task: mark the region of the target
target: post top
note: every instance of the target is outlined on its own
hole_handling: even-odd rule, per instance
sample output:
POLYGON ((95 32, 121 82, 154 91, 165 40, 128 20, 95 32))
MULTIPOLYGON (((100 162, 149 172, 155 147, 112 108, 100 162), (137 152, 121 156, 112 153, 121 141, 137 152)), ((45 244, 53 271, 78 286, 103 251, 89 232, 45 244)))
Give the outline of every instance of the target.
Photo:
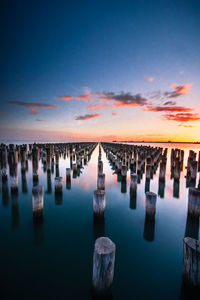
POLYGON ((114 252, 116 248, 115 244, 108 238, 106 237, 102 237, 98 238, 95 242, 95 251, 96 251, 100 254, 108 254, 114 252))
POLYGON ((146 192, 146 196, 149 197, 156 197, 158 196, 154 193, 149 191, 150 192, 146 192))
POLYGON ((191 248, 199 253, 200 253, 200 241, 189 237, 185 237, 184 239, 184 243, 186 244, 191 248))

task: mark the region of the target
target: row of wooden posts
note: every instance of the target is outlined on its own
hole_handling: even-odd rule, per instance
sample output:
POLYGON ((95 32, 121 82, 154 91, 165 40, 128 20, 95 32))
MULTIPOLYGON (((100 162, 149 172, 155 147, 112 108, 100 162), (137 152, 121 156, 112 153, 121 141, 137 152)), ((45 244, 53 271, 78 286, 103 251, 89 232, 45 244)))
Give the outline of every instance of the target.
POLYGON ((0 145, 0 171, 3 183, 6 183, 8 180, 8 170, 9 168, 10 182, 11 193, 18 193, 18 165, 21 161, 21 169, 22 179, 25 179, 25 175, 28 168, 28 160, 32 160, 33 185, 36 186, 39 184, 39 177, 38 173, 39 165, 39 160, 41 159, 44 169, 47 170, 47 176, 54 172, 54 164, 56 168, 55 187, 55 192, 62 192, 62 186, 63 178, 59 176, 59 159, 62 155, 66 158, 66 155, 70 157, 70 168, 66 168, 66 183, 70 186, 71 178, 71 172, 72 170, 74 179, 80 172, 80 169, 90 160, 92 152, 93 152, 96 146, 96 143, 65 143, 61 144, 29 144, 29 148, 26 144, 21 146, 11 144, 7 147, 4 143, 0 145))
MULTIPOLYGON (((121 144, 101 143, 111 164, 115 166, 117 173, 121 175, 122 181, 126 181, 128 167, 131 171, 130 178, 130 193, 136 194, 137 190, 138 176, 140 176, 146 161, 146 179, 150 179, 152 170, 156 171, 160 162, 159 180, 165 180, 167 156, 167 149, 158 148, 137 146, 126 147, 128 146, 121 144), (137 174, 132 171, 136 169, 136 161, 137 163, 137 174)), ((107 238, 100 238, 96 240, 94 253, 93 268, 93 283, 96 289, 101 291, 110 288, 113 279, 107 275, 110 275, 109 264, 114 265, 115 253, 116 246, 107 238), (105 263, 104 260, 106 256, 103 251, 102 256, 96 253, 100 249, 106 247, 108 254, 108 256, 105 263), (106 239, 106 246, 104 246, 104 239, 106 239), (103 281, 107 278, 107 284, 103 281), (94 281, 94 277, 99 279, 94 281), (99 271, 103 269, 103 273, 99 271), (94 274, 98 274, 98 276, 94 276, 94 274)), ((186 236, 183 240, 183 278, 185 282, 195 287, 200 287, 200 241, 196 239, 186 236)), ((200 183, 197 187, 190 187, 188 194, 188 217, 195 221, 200 218, 200 183)), ((171 177, 176 181, 180 179, 180 172, 183 168, 184 151, 177 149, 172 149, 171 154, 171 177)), ((151 222, 155 222, 156 206, 157 195, 149 190, 146 194, 146 213, 145 222, 148 221, 147 226, 151 224, 151 222)), ((196 152, 190 151, 187 164, 187 173, 186 177, 190 177, 191 181, 196 182, 197 170, 200 171, 199 162, 195 161, 196 156, 196 152)), ((97 207, 101 207, 100 203, 97 207)), ((94 212, 96 216, 96 210, 94 212)))

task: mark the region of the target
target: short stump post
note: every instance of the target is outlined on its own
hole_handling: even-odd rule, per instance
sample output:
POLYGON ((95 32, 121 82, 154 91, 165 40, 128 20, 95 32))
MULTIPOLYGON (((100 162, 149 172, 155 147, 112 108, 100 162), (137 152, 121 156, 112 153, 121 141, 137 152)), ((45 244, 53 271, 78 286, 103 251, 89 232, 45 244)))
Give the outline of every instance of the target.
POLYGON ((71 168, 66 168, 66 182, 70 182, 71 180, 71 168))
POLYGON ((147 216, 151 218, 152 216, 152 219, 155 215, 156 211, 156 203, 157 195, 155 193, 151 192, 146 192, 146 212, 147 216))
POLYGON ((137 174, 131 174, 131 177, 130 190, 134 192, 137 190, 137 176, 138 178, 137 174))
POLYGON ((103 190, 95 190, 93 196, 93 208, 94 216, 97 217, 102 218, 104 217, 104 213, 106 205, 105 191, 103 190))
POLYGON ((193 286, 198 287, 200 287, 200 241, 197 240, 189 237, 185 237, 183 241, 183 252, 184 250, 183 257, 183 278, 193 286))
POLYGON ((33 217, 36 218, 41 217, 43 214, 43 203, 44 187, 39 185, 32 188, 32 201, 33 217))
POLYGON ((62 177, 55 177, 55 193, 62 193, 62 177))
POLYGON ((98 292, 104 292, 108 291, 112 284, 114 275, 115 254, 116 248, 115 244, 108 238, 106 237, 101 237, 96 240, 95 245, 93 259, 93 285, 94 289, 98 292))

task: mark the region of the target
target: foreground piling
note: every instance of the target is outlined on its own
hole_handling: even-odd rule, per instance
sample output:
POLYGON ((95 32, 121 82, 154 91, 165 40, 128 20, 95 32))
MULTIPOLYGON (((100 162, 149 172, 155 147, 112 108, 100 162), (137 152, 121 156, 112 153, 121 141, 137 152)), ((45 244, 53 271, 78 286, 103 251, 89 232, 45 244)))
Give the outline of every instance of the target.
POLYGON ((115 255, 116 247, 115 245, 109 238, 105 237, 101 237, 96 240, 95 245, 93 259, 93 286, 96 292, 104 293, 107 292, 111 287, 113 281, 114 273, 115 255))
POLYGON ((193 286, 198 287, 200 287, 200 241, 197 240, 189 237, 185 237, 183 241, 183 252, 184 250, 183 257, 183 277, 185 281, 186 281, 193 286))

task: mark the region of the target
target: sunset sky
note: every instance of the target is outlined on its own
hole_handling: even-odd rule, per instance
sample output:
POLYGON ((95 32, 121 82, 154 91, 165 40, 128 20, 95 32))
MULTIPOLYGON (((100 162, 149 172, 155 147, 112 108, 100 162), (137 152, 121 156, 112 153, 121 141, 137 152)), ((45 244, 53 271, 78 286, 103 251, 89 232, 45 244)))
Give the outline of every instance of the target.
POLYGON ((1 41, 0 56, 0 140, 9 139, 55 141, 92 140, 183 141, 200 141, 200 1, 168 0, 160 0, 86 1, 11 1, 1 1, 0 8, 1 41))

